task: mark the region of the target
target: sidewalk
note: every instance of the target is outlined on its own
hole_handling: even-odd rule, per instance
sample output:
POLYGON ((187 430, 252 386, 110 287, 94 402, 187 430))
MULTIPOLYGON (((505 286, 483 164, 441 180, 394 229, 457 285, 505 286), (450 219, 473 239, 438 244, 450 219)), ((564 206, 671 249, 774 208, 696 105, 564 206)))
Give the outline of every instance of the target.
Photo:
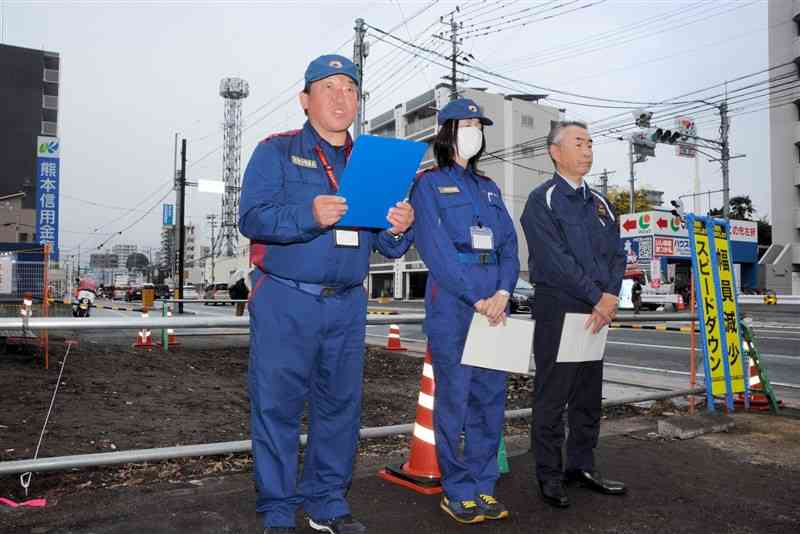
MULTIPOLYGON (((667 441, 653 436, 656 418, 617 419, 605 425, 597 457, 602 471, 629 484, 629 495, 622 497, 601 496, 580 488, 570 488, 571 508, 556 510, 541 502, 533 477, 532 455, 527 449, 527 436, 509 443, 511 474, 504 476, 497 486, 497 496, 513 511, 510 520, 466 527, 457 525, 438 509, 439 497, 422 496, 383 481, 373 473, 388 460, 369 463, 362 460, 349 497, 354 514, 370 528, 370 532, 384 534, 485 532, 518 534, 522 532, 573 533, 663 533, 800 532, 800 509, 797 505, 800 492, 800 419, 751 414, 737 414, 735 430, 686 441, 667 441)), ((253 484, 249 474, 237 474, 188 482, 92 491, 78 488, 41 510, 12 511, 0 508, 0 532, 74 534, 261 533, 260 522, 255 513, 253 484)), ((312 532, 303 522, 297 532, 312 532)))

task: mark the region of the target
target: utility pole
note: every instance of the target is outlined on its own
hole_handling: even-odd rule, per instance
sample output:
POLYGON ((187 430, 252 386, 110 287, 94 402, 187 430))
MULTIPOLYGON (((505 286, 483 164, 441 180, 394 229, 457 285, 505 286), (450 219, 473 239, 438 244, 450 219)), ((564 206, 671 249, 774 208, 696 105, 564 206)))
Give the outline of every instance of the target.
MULTIPOLYGON (((177 220, 181 220, 183 208, 181 201, 179 180, 178 175, 179 171, 178 166, 178 143, 179 133, 176 132, 174 138, 173 170, 174 182, 174 188, 177 194, 176 203, 176 212, 177 220)), ((170 270, 170 276, 173 284, 175 283, 176 273, 176 250, 173 250, 168 259, 170 270)), ((174 242, 177 242, 177 236, 178 230, 177 225, 173 225, 172 233, 174 242)))
POLYGON ((211 279, 211 283, 214 284, 215 282, 215 245, 214 232, 216 225, 216 214, 208 214, 205 219, 210 223, 211 237, 211 245, 210 249, 211 255, 211 264, 212 268, 211 279))
POLYGON ((355 21, 355 35, 353 55, 353 61, 357 71, 358 79, 358 107, 354 126, 353 137, 356 138, 363 133, 365 99, 363 90, 364 84, 364 66, 366 57, 368 52, 366 43, 363 41, 366 34, 366 26, 363 18, 357 18, 355 21))
POLYGON ((724 220, 729 218, 729 163, 730 157, 729 134, 729 121, 727 100, 719 104, 720 120, 721 118, 720 127, 721 153, 720 160, 723 183, 723 202, 722 211, 724 220))
POLYGON ((444 16, 440 17, 440 23, 449 25, 449 37, 446 38, 439 34, 432 37, 451 42, 451 56, 447 57, 451 63, 451 72, 449 76, 443 76, 442 78, 450 81, 451 90, 450 97, 451 101, 456 100, 458 96, 457 82, 464 82, 466 79, 458 77, 457 69, 459 57, 461 53, 458 46, 464 41, 458 37, 458 30, 463 27, 463 23, 459 23, 455 21, 455 14, 461 11, 457 5, 454 10, 449 13, 449 22, 445 22, 444 16))
POLYGON ((629 213, 631 214, 635 213, 635 186, 634 153, 633 144, 630 140, 629 145, 630 176, 630 204, 629 213))
POLYGON ((603 172, 601 176, 601 191, 603 195, 603 196, 607 196, 608 188, 608 173, 607 169, 604 168, 603 172))
MULTIPOLYGON (((178 287, 180 288, 179 299, 183 300, 184 276, 185 240, 185 200, 186 178, 186 152, 187 142, 185 138, 181 141, 181 166, 179 178, 179 197, 181 209, 179 217, 178 248, 178 287)), ((183 302, 178 302, 178 313, 183 315, 183 302)))

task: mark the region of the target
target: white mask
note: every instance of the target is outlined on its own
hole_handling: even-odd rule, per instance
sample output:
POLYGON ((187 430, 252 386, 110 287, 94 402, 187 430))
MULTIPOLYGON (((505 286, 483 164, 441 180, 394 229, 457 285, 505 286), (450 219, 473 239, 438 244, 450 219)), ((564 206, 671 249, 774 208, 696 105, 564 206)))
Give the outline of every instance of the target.
POLYGON ((457 139, 457 152, 459 156, 467 161, 480 151, 483 141, 483 132, 479 127, 471 126, 458 128, 457 139))

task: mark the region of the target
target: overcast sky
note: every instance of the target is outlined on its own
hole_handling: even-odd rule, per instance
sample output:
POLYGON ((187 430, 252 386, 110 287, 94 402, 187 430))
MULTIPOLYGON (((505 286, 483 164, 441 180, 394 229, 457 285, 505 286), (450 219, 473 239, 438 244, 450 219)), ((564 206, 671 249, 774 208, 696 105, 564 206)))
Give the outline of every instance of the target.
MULTIPOLYGON (((1 0, 4 44, 56 51, 61 57, 59 132, 61 139, 61 244, 66 254, 79 245, 85 253, 140 217, 167 192, 172 173, 174 136, 177 131, 189 140, 189 179, 220 179, 223 103, 218 93, 220 78, 237 75, 249 81, 250 95, 242 104, 245 118, 242 159, 243 169, 256 143, 270 133, 302 126, 303 117, 295 96, 307 63, 319 54, 337 51, 351 56, 354 19, 360 17, 377 28, 392 29, 404 40, 421 35, 420 44, 445 27, 435 23, 458 4, 461 19, 503 31, 463 41, 482 68, 550 89, 616 100, 659 102, 767 68, 767 1, 599 0, 438 2, 405 25, 400 22, 432 3, 428 1, 326 2, 184 2, 170 1, 44 2, 1 0)), ((367 61, 368 118, 433 86, 446 71, 377 41, 367 61)), ((748 156, 731 162, 731 195, 750 194, 760 215, 769 215, 768 111, 758 111, 733 118, 731 132, 733 151, 748 156)), ((655 158, 637 166, 638 182, 665 191, 667 199, 691 192, 694 162, 674 156, 674 148, 661 145, 655 158)), ((609 168, 613 185, 628 183, 627 145, 610 137, 597 137, 594 172, 609 168)), ((148 217, 107 244, 128 243, 159 248, 161 211, 160 202, 148 217)), ((206 214, 219 212, 220 197, 189 190, 187 218, 207 237, 206 214)), ((570 118, 597 121, 625 110, 563 104, 570 97, 551 93, 570 118)), ((701 163, 702 191, 722 188, 718 163, 701 163)), ((472 80, 467 85, 488 87, 498 92, 548 92, 516 84, 515 91, 472 80)), ((700 136, 717 137, 718 122, 700 121, 700 136)), ((755 110, 765 99, 748 102, 755 110)), ((625 106, 596 100, 594 105, 625 106)), ((381 35, 371 31, 367 40, 374 41, 381 35)), ((719 193, 712 203, 721 205, 719 193)), ((175 202, 173 193, 164 202, 175 202)))

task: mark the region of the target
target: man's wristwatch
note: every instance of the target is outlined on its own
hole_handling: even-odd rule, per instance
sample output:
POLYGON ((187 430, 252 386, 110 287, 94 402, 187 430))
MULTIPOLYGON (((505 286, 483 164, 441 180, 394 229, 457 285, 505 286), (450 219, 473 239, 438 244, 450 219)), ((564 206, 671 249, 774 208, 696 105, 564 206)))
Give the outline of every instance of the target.
POLYGON ((395 234, 390 230, 387 229, 387 233, 396 241, 401 241, 404 236, 404 232, 401 232, 397 234, 395 234))

